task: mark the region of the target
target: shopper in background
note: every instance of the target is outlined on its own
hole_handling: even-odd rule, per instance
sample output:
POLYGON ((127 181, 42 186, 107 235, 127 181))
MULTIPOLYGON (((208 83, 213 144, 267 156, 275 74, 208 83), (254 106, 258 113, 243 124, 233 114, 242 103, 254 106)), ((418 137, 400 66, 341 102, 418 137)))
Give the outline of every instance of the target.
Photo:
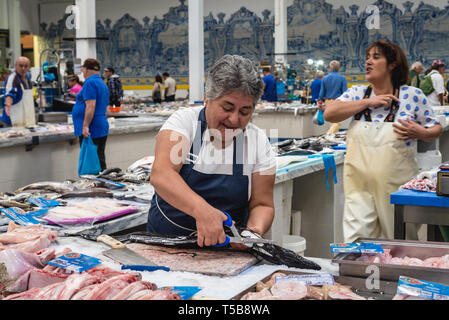
POLYGON ((276 81, 274 77, 271 72, 270 68, 264 66, 263 71, 263 79, 262 79, 264 83, 264 92, 261 98, 261 100, 267 101, 270 102, 277 102, 276 81))
POLYGON ((444 105, 444 96, 445 92, 444 81, 444 77, 443 79, 444 74, 445 64, 440 60, 434 60, 432 64, 432 69, 426 77, 430 77, 433 86, 433 90, 430 94, 426 94, 431 105, 432 106, 439 106, 444 105))
POLYGON ((68 78, 68 84, 70 88, 69 92, 69 96, 74 99, 75 99, 76 95, 80 92, 82 88, 83 82, 82 83, 77 75, 70 75, 68 78))
POLYGON ((225 242, 223 223, 227 218, 223 211, 229 213, 237 226, 249 229, 262 236, 271 226, 274 216, 273 192, 276 166, 275 156, 268 139, 264 132, 249 122, 263 91, 263 83, 256 66, 251 60, 238 56, 225 55, 212 66, 207 77, 205 106, 185 108, 176 111, 164 124, 157 136, 154 162, 151 173, 151 182, 155 189, 148 217, 147 231, 162 234, 187 235, 197 233, 197 242, 199 246, 208 246, 225 242))
POLYGON ((34 113, 34 105, 32 85, 31 80, 28 75, 31 65, 30 60, 26 57, 18 57, 15 63, 15 67, 12 73, 6 78, 4 83, 5 87, 5 91, 3 115, 1 119, 5 124, 15 126, 18 124, 24 125, 23 117, 26 109, 29 113, 34 113))
POLYGON ((165 87, 165 91, 164 94, 165 98, 165 102, 170 102, 175 101, 176 85, 176 81, 172 78, 168 72, 164 72, 163 75, 165 87))
POLYGON ((155 82, 153 86, 152 94, 152 98, 154 103, 161 103, 162 101, 163 82, 162 78, 160 74, 157 74, 155 77, 155 82))
MULTIPOLYGON (((319 95, 319 99, 317 103, 318 108, 322 110, 324 109, 326 101, 330 101, 334 100, 339 97, 347 90, 347 81, 345 77, 339 73, 340 65, 339 61, 334 60, 329 63, 330 73, 324 77, 322 81, 319 95)), ((335 133, 339 131, 341 125, 341 121, 332 125, 328 130, 327 134, 335 133)))
POLYGON ((100 64, 98 60, 90 58, 85 60, 82 66, 82 70, 85 81, 81 90, 76 97, 76 102, 72 112, 75 136, 79 136, 80 146, 84 138, 91 136, 93 141, 98 148, 97 150, 102 171, 106 169, 105 148, 109 130, 109 126, 106 115, 106 111, 109 101, 109 92, 108 88, 100 76, 100 64))
POLYGON ((109 90, 109 106, 114 107, 120 107, 122 103, 123 95, 123 93, 121 81, 119 75, 115 74, 115 71, 113 67, 108 67, 104 69, 104 74, 107 80, 107 86, 109 90))
POLYGON ((317 102, 318 99, 319 101, 319 95, 320 93, 322 80, 324 76, 324 72, 322 71, 318 71, 314 80, 311 84, 310 86, 311 92, 311 102, 312 104, 317 102))
POLYGON ((419 88, 420 80, 419 74, 424 70, 423 69, 422 63, 417 61, 418 62, 413 63, 410 70, 409 77, 407 84, 407 85, 419 88))
MULTIPOLYGON (((366 79, 371 85, 354 85, 336 100, 327 103, 324 116, 327 121, 338 122, 353 117, 346 138, 347 150, 344 167, 344 189, 345 199, 343 225, 344 242, 352 242, 361 237, 394 239, 394 207, 390 203, 390 195, 419 172, 415 157, 416 153, 416 140, 431 141, 437 138, 442 132, 442 127, 435 118, 431 104, 420 89, 406 85, 409 71, 406 57, 401 48, 394 44, 381 40, 373 43, 366 50, 366 79)), ((409 232, 413 228, 407 228, 409 238, 417 239, 416 231, 409 232)))

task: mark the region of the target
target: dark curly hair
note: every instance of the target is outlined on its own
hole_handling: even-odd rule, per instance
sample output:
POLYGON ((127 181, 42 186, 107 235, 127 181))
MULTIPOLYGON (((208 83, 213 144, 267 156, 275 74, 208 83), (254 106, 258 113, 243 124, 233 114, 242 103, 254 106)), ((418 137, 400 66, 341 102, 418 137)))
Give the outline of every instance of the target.
POLYGON ((405 54, 403 50, 397 45, 384 40, 378 40, 367 47, 366 52, 366 56, 372 48, 377 48, 386 58, 387 62, 387 66, 395 64, 394 68, 391 72, 391 81, 394 87, 398 88, 402 85, 406 84, 408 80, 409 72, 408 62, 405 54))

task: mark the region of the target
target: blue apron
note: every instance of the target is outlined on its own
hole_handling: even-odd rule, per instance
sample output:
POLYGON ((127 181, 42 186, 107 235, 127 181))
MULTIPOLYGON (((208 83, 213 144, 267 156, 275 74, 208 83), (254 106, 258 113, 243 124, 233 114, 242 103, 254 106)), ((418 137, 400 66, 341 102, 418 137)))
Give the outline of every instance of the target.
MULTIPOLYGON (((191 189, 216 209, 229 213, 237 226, 246 227, 249 215, 248 191, 249 177, 243 174, 243 151, 244 131, 240 135, 234 138, 233 163, 233 175, 213 174, 207 174, 199 172, 193 169, 194 163, 189 162, 184 164, 180 171, 180 175, 191 189)), ((184 236, 192 234, 196 232, 196 220, 189 215, 173 207, 163 199, 155 192, 152 199, 148 217, 147 232, 162 234, 184 236)), ((205 116, 205 108, 203 108, 199 115, 199 122, 194 141, 190 150, 190 154, 196 159, 199 153, 200 147, 193 148, 195 146, 201 146, 203 141, 203 134, 207 127, 205 116)))

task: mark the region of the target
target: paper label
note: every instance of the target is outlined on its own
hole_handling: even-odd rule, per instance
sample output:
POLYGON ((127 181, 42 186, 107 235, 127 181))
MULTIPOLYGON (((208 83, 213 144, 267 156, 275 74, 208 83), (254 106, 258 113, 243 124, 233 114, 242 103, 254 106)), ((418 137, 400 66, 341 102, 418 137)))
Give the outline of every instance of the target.
POLYGON ((281 276, 276 276, 275 278, 275 282, 289 281, 300 282, 307 286, 317 286, 330 285, 334 285, 335 283, 333 276, 333 275, 326 273, 318 274, 299 275, 281 276))
POLYGON ((362 243, 347 243, 335 244, 335 243, 330 245, 332 254, 333 253, 384 253, 384 251, 381 244, 380 244, 364 242, 362 243))
POLYGON ((404 276, 400 276, 398 281, 397 294, 407 295, 421 297, 430 299, 435 300, 449 300, 449 286, 431 282, 416 279, 404 276))
POLYGON ((54 266, 59 267, 72 271, 80 273, 86 270, 88 270, 96 266, 101 263, 100 259, 74 252, 70 252, 70 253, 47 262, 49 264, 54 266))
POLYGON ((31 225, 36 224, 40 224, 38 223, 40 222, 33 218, 34 217, 23 210, 19 208, 2 208, 0 211, 4 213, 5 215, 16 223, 23 226, 31 225))
POLYGON ((45 208, 59 206, 61 205, 61 203, 55 200, 49 200, 42 197, 38 197, 36 198, 32 198, 28 199, 28 201, 38 207, 45 208))
POLYGON ((126 186, 127 185, 123 184, 109 180, 102 178, 95 178, 95 180, 103 182, 108 186, 114 188, 122 188, 126 186))

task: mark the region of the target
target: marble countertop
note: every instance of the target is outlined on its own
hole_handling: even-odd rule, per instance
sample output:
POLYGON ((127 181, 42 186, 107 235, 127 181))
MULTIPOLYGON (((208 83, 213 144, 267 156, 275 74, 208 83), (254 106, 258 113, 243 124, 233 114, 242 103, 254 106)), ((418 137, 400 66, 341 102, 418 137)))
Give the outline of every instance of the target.
MULTIPOLYGON (((143 117, 121 118, 116 118, 112 124, 110 124, 109 135, 114 135, 134 133, 159 130, 162 126, 166 118, 162 117, 151 117, 145 116, 143 117)), ((69 132, 59 132, 33 135, 33 134, 21 137, 15 137, 4 140, 0 140, 0 148, 5 147, 9 147, 25 145, 31 145, 41 143, 46 143, 60 141, 73 140, 78 138, 74 136, 73 130, 69 132)))

